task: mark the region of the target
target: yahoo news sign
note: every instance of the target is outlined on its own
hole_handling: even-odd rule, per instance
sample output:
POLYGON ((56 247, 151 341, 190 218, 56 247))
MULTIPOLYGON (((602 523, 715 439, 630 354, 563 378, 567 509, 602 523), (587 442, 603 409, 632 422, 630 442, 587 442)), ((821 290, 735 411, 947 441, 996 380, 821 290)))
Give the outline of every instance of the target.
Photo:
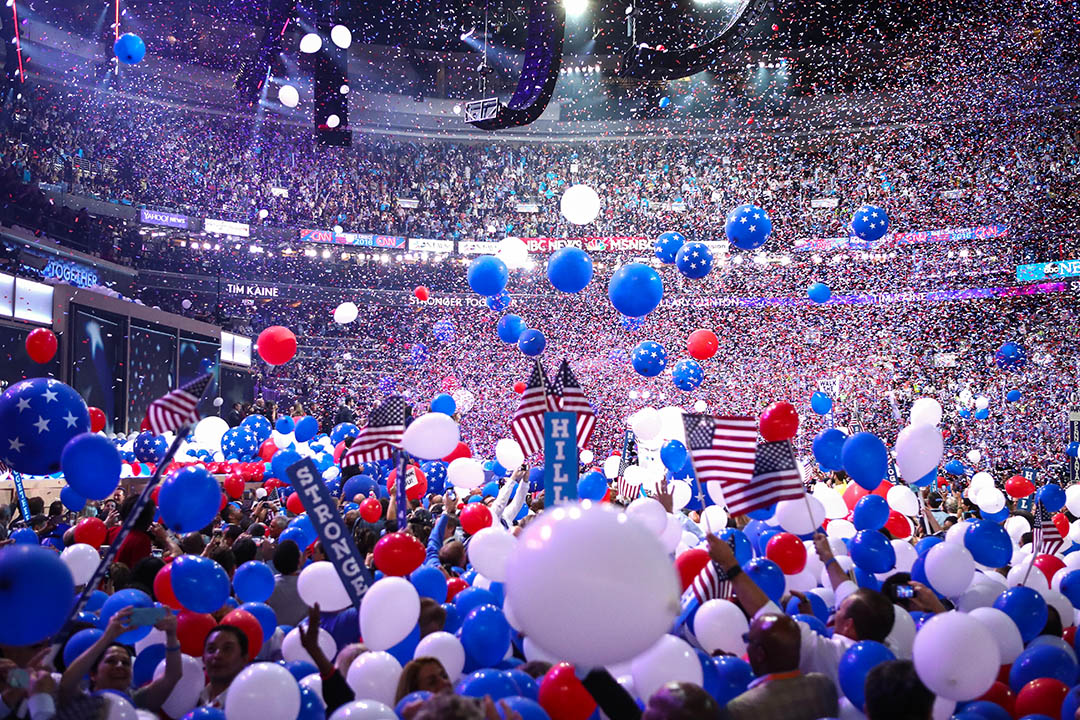
POLYGON ((181 229, 188 229, 188 220, 186 216, 178 214, 161 211, 144 209, 140 209, 140 222, 145 224, 176 228, 181 229))

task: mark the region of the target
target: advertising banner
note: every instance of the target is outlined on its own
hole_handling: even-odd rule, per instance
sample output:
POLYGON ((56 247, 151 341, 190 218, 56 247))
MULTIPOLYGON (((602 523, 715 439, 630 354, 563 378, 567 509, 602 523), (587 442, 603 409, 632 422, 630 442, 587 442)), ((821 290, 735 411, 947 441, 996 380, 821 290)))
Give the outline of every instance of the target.
POLYGON ((792 249, 798 252, 815 251, 819 252, 850 249, 872 251, 897 246, 928 243, 951 242, 1002 237, 1008 235, 1008 227, 1003 225, 990 225, 972 228, 920 231, 890 234, 875 242, 864 241, 854 236, 822 239, 795 240, 792 249))
POLYGON ((331 230, 301 229, 299 235, 299 242, 321 243, 360 247, 391 249, 406 249, 408 241, 406 237, 355 233, 337 233, 331 230))
POLYGON ((140 209, 140 222, 145 224, 184 229, 188 229, 188 220, 186 216, 169 212, 144 209, 140 209))
POLYGON ((209 218, 204 218, 204 231, 210 233, 214 233, 246 238, 250 236, 250 230, 248 224, 209 218))
POLYGON ((413 252, 425 252, 441 254, 452 254, 454 251, 454 242, 451 240, 443 240, 423 238, 408 238, 408 249, 413 252))
POLYGON ((1080 276, 1080 259, 1020 265, 1016 267, 1016 280, 1023 282, 1036 281, 1046 279, 1057 279, 1080 276))
POLYGON ((227 293, 240 296, 256 298, 261 297, 268 297, 275 298, 279 296, 280 287, 256 283, 233 283, 224 283, 224 288, 227 293))

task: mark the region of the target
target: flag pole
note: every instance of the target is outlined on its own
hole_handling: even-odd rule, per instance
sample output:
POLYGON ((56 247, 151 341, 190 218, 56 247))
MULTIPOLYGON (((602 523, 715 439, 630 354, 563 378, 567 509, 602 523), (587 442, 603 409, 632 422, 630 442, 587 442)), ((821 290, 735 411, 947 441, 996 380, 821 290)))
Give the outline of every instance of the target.
POLYGON ((406 484, 407 458, 406 454, 402 449, 398 448, 395 452, 397 456, 397 480, 395 490, 396 496, 398 529, 399 533, 405 530, 407 523, 407 495, 406 484))
MULTIPOLYGON (((1034 565, 1034 560, 1039 553, 1040 548, 1035 547, 1035 539, 1033 534, 1032 543, 1032 551, 1030 561, 1020 586, 1026 586, 1026 583, 1034 565)), ((1042 520, 1041 516, 1042 512, 1042 505, 1041 501, 1037 501, 1035 506, 1036 520, 1042 529, 1042 520)))

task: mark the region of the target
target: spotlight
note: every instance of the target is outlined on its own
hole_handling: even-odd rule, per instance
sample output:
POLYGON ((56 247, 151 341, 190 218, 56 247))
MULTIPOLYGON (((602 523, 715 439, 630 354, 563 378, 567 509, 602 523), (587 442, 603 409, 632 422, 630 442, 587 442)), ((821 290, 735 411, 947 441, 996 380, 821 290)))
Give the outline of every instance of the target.
POLYGON ((585 14, 589 5, 588 0, 561 0, 565 11, 568 18, 578 18, 585 14))

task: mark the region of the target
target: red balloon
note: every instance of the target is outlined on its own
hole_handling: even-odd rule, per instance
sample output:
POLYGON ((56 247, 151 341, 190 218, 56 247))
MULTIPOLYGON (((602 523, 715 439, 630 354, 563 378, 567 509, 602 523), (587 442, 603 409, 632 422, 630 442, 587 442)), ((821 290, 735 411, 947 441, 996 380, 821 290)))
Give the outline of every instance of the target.
POLYGON ((1040 570, 1046 578, 1048 583, 1050 583, 1055 573, 1065 566, 1064 560, 1056 556, 1047 554, 1042 554, 1035 557, 1033 562, 1034 566, 1040 570))
POLYGON ((181 647, 181 653, 196 657, 202 656, 207 636, 217 623, 212 614, 197 613, 182 609, 177 618, 177 634, 181 647))
POLYGON ((1017 499, 1027 497, 1035 492, 1035 486, 1030 480, 1020 475, 1015 475, 1006 480, 1004 487, 1006 492, 1012 497, 1017 499))
POLYGON ((778 401, 767 407, 760 417, 759 426, 760 434, 766 442, 772 442, 793 439, 797 433, 799 422, 798 414, 795 408, 791 403, 784 401, 778 401))
POLYGON ((268 438, 260 447, 259 454, 263 461, 269 462, 273 456, 278 451, 278 447, 274 443, 272 439, 268 438))
POLYGON ((74 536, 75 542, 87 544, 99 549, 106 537, 107 528, 101 519, 94 517, 89 517, 81 520, 77 523, 74 529, 74 536))
POLYGON ((523 381, 518 381, 514 383, 513 388, 514 392, 518 394, 523 394, 527 386, 523 381))
POLYGON ((450 462, 455 459, 472 457, 471 449, 463 442, 459 442, 453 451, 448 455, 441 459, 446 462, 450 462))
POLYGON ((260 357, 270 365, 281 365, 287 363, 296 355, 297 343, 295 335, 287 328, 280 326, 272 326, 263 330, 259 335, 257 341, 257 350, 260 357))
POLYGON ((333 457, 335 464, 340 463, 341 457, 346 449, 344 439, 335 446, 333 457))
POLYGON ((421 301, 426 301, 429 299, 430 295, 429 289, 425 286, 419 286, 414 289, 413 293, 416 298, 421 301))
POLYGON ((233 474, 225 478, 223 485, 224 489, 229 498, 234 499, 241 499, 244 489, 244 480, 242 476, 233 474))
POLYGON ((1055 718, 1060 717, 1062 704, 1069 691, 1069 687, 1059 679, 1043 677, 1035 679, 1026 684, 1017 694, 1014 709, 1014 716, 1021 717, 1038 714, 1055 718))
POLYGON ((419 568, 425 558, 425 550, 423 544, 415 537, 410 534, 399 531, 385 535, 379 539, 374 548, 373 554, 376 567, 386 575, 391 576, 404 576, 419 568))
POLYGON ((850 482, 844 492, 842 497, 849 510, 853 510, 858 501, 871 493, 854 482, 850 482))
POLYGON ((248 611, 238 608, 231 611, 222 618, 221 624, 234 626, 241 630, 246 636, 248 641, 249 660, 253 660, 261 649, 263 642, 263 633, 259 621, 248 611))
POLYGON ((675 563, 676 569, 679 574, 682 588, 684 592, 710 561, 709 555, 707 551, 701 548, 693 548, 685 551, 677 557, 675 563))
POLYGON ((701 360, 706 360, 714 356, 718 348, 718 343, 716 335, 711 330, 699 329, 691 333, 687 342, 687 349, 689 354, 696 359, 701 360))
POLYGON ((372 523, 377 522, 382 515, 382 506, 378 499, 369 497, 360 503, 359 507, 361 518, 367 522, 372 523))
POLYGON ((896 510, 890 509, 888 518, 885 527, 896 539, 905 539, 911 536, 912 532, 911 524, 908 519, 896 510))
POLYGON ((173 609, 182 610, 183 607, 176 597, 173 590, 171 582, 171 574, 172 564, 166 564, 155 576, 153 583, 153 592, 156 600, 173 609))
POLYGON ((47 363, 53 359, 56 353, 58 344, 56 335, 50 330, 46 328, 37 328, 29 333, 25 341, 26 352, 34 362, 41 364, 47 363))
POLYGON ((593 713, 598 705, 576 676, 574 666, 568 663, 559 663, 551 668, 544 676, 540 683, 538 699, 539 703, 553 720, 587 720, 593 713))
POLYGON ((294 492, 287 497, 286 504, 286 509, 291 513, 295 515, 300 515, 305 511, 299 493, 294 492))
POLYGON ((1062 638, 1068 643, 1070 647, 1075 647, 1075 641, 1077 630, 1077 626, 1073 625, 1068 627, 1064 628, 1062 638))
POLYGON ((96 407, 90 406, 88 408, 90 420, 90 430, 95 433, 103 431, 106 424, 106 417, 103 411, 96 407))
POLYGON ((467 582, 461 578, 458 577, 454 577, 447 580, 447 597, 446 602, 452 602, 455 596, 460 592, 468 588, 469 586, 467 582))
POLYGON ((1063 512, 1057 512, 1052 517, 1052 521, 1063 538, 1068 535, 1070 528, 1069 520, 1063 512))
POLYGON ((476 502, 467 504, 460 514, 460 519, 461 525, 465 532, 472 535, 492 525, 493 519, 490 509, 482 503, 476 502))
MULTIPOLYGON (((419 500, 426 494, 427 488, 427 481, 425 475, 417 465, 413 464, 408 464, 406 472, 406 495, 408 500, 419 500)), ((395 491, 397 475, 397 467, 389 473, 387 480, 387 491, 392 495, 395 491)))
POLYGON ((1007 684, 996 680, 989 690, 982 696, 978 700, 991 702, 998 705, 1007 711, 1008 713, 1013 714, 1015 703, 1015 695, 1007 684))
POLYGON ((138 462, 131 462, 130 465, 131 471, 133 476, 138 476, 141 474, 142 468, 141 464, 138 462))
POLYGON ((805 568, 807 557, 805 545, 797 536, 787 532, 780 532, 768 540, 766 547, 766 557, 777 564, 785 575, 793 575, 799 573, 805 568))

